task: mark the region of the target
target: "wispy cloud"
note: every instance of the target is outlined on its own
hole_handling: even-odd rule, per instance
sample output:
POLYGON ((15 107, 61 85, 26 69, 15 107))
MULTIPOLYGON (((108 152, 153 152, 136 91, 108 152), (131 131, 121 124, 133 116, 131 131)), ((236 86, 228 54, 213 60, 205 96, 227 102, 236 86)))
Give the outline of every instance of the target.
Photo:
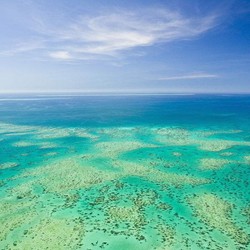
POLYGON ((20 53, 24 53, 31 52, 37 50, 45 49, 46 48, 46 44, 41 40, 37 40, 37 39, 34 41, 32 41, 20 43, 18 44, 13 48, 1 51, 0 50, 0 55, 7 56, 12 56, 20 53))
POLYGON ((194 74, 182 75, 176 76, 162 77, 157 80, 163 81, 176 80, 182 80, 195 79, 212 78, 218 78, 219 76, 215 74, 199 73, 192 73, 194 74))
MULTIPOLYGON (((127 51, 140 47, 151 46, 160 43, 168 43, 181 40, 185 40, 194 38, 214 28, 218 23, 218 16, 214 14, 210 14, 203 16, 185 16, 178 12, 166 9, 162 10, 156 9, 152 10, 128 11, 121 10, 100 15, 86 16, 79 16, 74 20, 69 23, 66 22, 57 26, 53 26, 53 20, 47 21, 39 17, 34 18, 39 21, 40 28, 36 29, 35 35, 43 40, 42 45, 44 48, 44 52, 49 57, 60 60, 80 60, 92 58, 110 57, 116 57, 127 51)), ((41 46, 29 46, 22 48, 16 48, 9 50, 7 54, 23 53, 28 51, 40 49, 41 46)))
POLYGON ((57 52, 53 52, 49 53, 49 55, 50 57, 62 60, 68 60, 72 58, 68 51, 55 51, 57 52))
POLYGON ((157 43, 170 42, 178 40, 191 39, 200 35, 213 28, 216 24, 216 16, 212 15, 198 18, 186 18, 179 13, 167 10, 152 10, 138 13, 134 12, 120 12, 104 15, 92 17, 82 17, 78 20, 62 30, 54 33, 54 35, 60 42, 68 44, 59 46, 55 49, 67 51, 71 58, 82 58, 85 54, 96 56, 116 56, 125 51, 139 47, 147 46, 151 46, 157 43))

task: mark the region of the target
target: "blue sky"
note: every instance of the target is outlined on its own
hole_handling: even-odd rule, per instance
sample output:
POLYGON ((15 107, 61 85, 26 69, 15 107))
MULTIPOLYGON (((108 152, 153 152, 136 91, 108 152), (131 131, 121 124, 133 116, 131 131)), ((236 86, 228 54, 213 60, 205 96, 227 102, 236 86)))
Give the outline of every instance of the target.
POLYGON ((46 0, 0 1, 0 92, 53 91, 118 92, 205 92, 250 92, 250 0, 212 0, 208 1, 200 0, 170 0, 166 1, 148 0, 112 0, 101 1, 63 0, 50 1, 46 0))

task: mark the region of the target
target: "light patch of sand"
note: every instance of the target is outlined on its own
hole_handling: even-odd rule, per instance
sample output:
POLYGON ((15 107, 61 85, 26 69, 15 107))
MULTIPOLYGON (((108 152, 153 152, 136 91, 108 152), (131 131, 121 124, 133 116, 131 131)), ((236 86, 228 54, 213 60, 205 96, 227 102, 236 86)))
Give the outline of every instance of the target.
POLYGON ((32 221, 36 215, 36 213, 34 209, 35 202, 33 199, 32 201, 28 200, 22 201, 24 200, 17 200, 9 197, 0 201, 0 212, 1 210, 0 219, 0 223, 1 227, 0 234, 0 241, 1 241, 5 240, 8 235, 14 230, 21 226, 23 224, 32 221))
POLYGON ((222 156, 232 156, 234 154, 231 152, 223 152, 219 154, 222 156))
MULTIPOLYGON (((32 126, 21 125, 17 125, 6 123, 0 123, 0 133, 19 133, 20 135, 20 133, 24 134, 33 133, 37 128, 38 127, 32 126)), ((9 134, 11 135, 13 134, 9 134)))
POLYGON ((12 168, 19 166, 19 164, 14 162, 8 162, 0 164, 0 170, 12 168))
POLYGON ((249 165, 250 165, 250 155, 248 156, 243 157, 245 158, 245 162, 249 165))
POLYGON ((169 146, 177 146, 194 145, 198 146, 202 150, 207 151, 216 152, 228 149, 234 146, 250 146, 250 142, 242 141, 225 140, 213 138, 205 138, 212 135, 221 134, 230 134, 242 132, 240 130, 210 131, 189 131, 184 129, 168 128, 159 128, 157 129, 155 128, 151 130, 151 133, 155 135, 155 139, 159 142, 169 146))
POLYGON ((43 219, 36 225, 27 230, 21 240, 16 241, 16 245, 11 248, 14 249, 37 249, 38 246, 40 250, 50 249, 61 250, 66 249, 64 250, 73 249, 78 249, 81 247, 81 243, 84 235, 84 227, 82 221, 79 219, 62 219, 49 217, 44 219, 43 219))
POLYGON ((39 129, 35 137, 39 139, 54 139, 68 137, 78 137, 94 139, 98 138, 98 137, 88 132, 88 130, 83 128, 64 128, 56 127, 58 128, 50 127, 44 127, 41 129, 39 129))
POLYGON ((123 221, 127 221, 135 223, 133 224, 138 224, 142 220, 144 221, 142 217, 142 215, 136 206, 133 206, 129 207, 113 207, 109 208, 108 215, 109 213, 110 218, 114 219, 112 220, 123 221))
MULTIPOLYGON (((53 139, 66 137, 73 136, 87 138, 94 139, 99 138, 95 135, 90 133, 87 129, 83 128, 69 128, 55 127, 39 126, 35 126, 17 125, 5 123, 0 123, 0 133, 5 133, 5 135, 10 136, 24 135, 27 134, 34 136, 35 139, 53 139)), ((20 146, 20 147, 25 146, 25 142, 21 142, 16 144, 20 146)))
MULTIPOLYGON (((199 145, 199 148, 205 151, 217 152, 220 151, 228 149, 238 144, 233 141, 221 140, 213 139, 215 140, 199 140, 195 142, 199 145)), ((240 145, 241 145, 240 141, 239 144, 240 145)))
POLYGON ((232 205, 226 201, 217 196, 213 194, 201 194, 188 199, 188 201, 192 207, 198 217, 204 222, 210 226, 219 230, 229 235, 235 239, 239 243, 245 245, 249 244, 250 239, 248 234, 241 229, 233 222, 232 215, 232 205))
POLYGON ((41 149, 54 148, 58 147, 59 146, 55 143, 49 142, 31 141, 33 142, 24 141, 20 141, 12 144, 14 145, 12 146, 17 147, 26 147, 37 146, 41 148, 41 149))
POLYGON ((136 163, 125 161, 120 160, 115 163, 120 167, 121 167, 125 176, 137 176, 148 180, 154 182, 161 184, 180 186, 188 184, 194 185, 205 184, 211 182, 207 179, 194 177, 172 173, 167 173, 153 168, 149 166, 144 166, 136 163))
POLYGON ((155 128, 151 130, 153 131, 153 132, 158 135, 164 136, 170 138, 181 138, 179 137, 185 138, 189 136, 189 134, 187 130, 179 128, 155 128))
POLYGON ((118 179, 130 176, 136 176, 159 184, 180 186, 188 184, 191 185, 198 185, 210 182, 208 179, 189 176, 172 173, 168 173, 152 168, 152 166, 146 166, 128 161, 118 160, 114 161, 115 168, 111 171, 101 170, 93 166, 85 165, 80 161, 78 157, 70 157, 72 158, 61 160, 57 160, 53 163, 30 170, 26 170, 21 174, 12 178, 12 179, 16 179, 28 177, 35 177, 36 185, 40 185, 44 188, 46 192, 50 192, 59 194, 67 191, 87 188, 107 181, 118 180, 118 179))
POLYGON ((26 180, 26 181, 13 187, 12 187, 7 190, 9 194, 11 194, 12 197, 16 197, 18 199, 29 198, 33 198, 34 196, 33 191, 32 193, 35 184, 36 184, 35 180, 26 180))
POLYGON ((190 143, 191 137, 190 139, 190 134, 187 130, 183 129, 167 128, 160 128, 156 129, 152 129, 152 132, 155 136, 156 140, 160 142, 161 143, 168 145, 189 145, 190 143))
POLYGON ((223 167, 227 164, 232 163, 232 161, 225 159, 209 158, 205 158, 200 160, 201 163, 200 168, 204 170, 214 170, 219 169, 223 167))
POLYGON ((4 217, 0 217, 0 223, 1 227, 0 234, 0 241, 2 241, 6 240, 6 237, 14 230, 21 226, 24 222, 25 224, 28 214, 28 212, 26 211, 24 212, 21 213, 23 214, 10 214, 9 213, 8 218, 4 217))
POLYGON ((144 143, 137 141, 115 141, 113 142, 101 142, 96 144, 96 148, 99 150, 100 154, 106 157, 114 157, 120 154, 130 151, 142 148, 152 148, 157 147, 156 145, 152 144, 144 143))
POLYGON ((12 146, 17 147, 28 147, 36 145, 36 143, 24 141, 20 141, 12 144, 14 145, 12 146))
POLYGON ((111 128, 105 129, 107 128, 99 129, 97 134, 108 135, 109 138, 123 138, 132 137, 136 134, 141 132, 141 129, 132 127, 133 128, 128 128, 124 127, 126 128, 111 128))
POLYGON ((179 157, 183 155, 179 152, 173 152, 173 156, 179 157))
POLYGON ((56 152, 50 152, 43 155, 46 156, 55 156, 59 154, 56 152))
POLYGON ((1 218, 16 213, 21 210, 22 211, 28 210, 33 206, 35 202, 31 200, 21 200, 23 199, 17 200, 16 198, 12 197, 8 197, 8 198, 1 199, 0 204, 0 209, 1 213, 0 216, 1 218))
POLYGON ((212 131, 199 131, 195 132, 196 136, 201 137, 208 137, 213 135, 222 134, 233 134, 240 133, 243 131, 241 130, 216 130, 212 131))
POLYGON ((118 173, 114 172, 103 171, 91 166, 84 166, 79 163, 76 158, 71 158, 65 160, 57 161, 48 165, 42 166, 33 170, 29 170, 20 175, 19 178, 32 176, 34 177, 38 177, 36 183, 41 185, 45 188, 47 192, 54 192, 59 194, 64 191, 68 191, 78 189, 86 188, 107 181, 113 180, 119 177, 118 173))

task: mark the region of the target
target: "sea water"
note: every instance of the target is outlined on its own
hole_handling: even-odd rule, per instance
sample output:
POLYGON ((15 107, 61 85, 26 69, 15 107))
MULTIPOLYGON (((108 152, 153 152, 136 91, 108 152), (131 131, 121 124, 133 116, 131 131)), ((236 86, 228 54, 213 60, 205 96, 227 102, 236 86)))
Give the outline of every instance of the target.
POLYGON ((120 96, 20 95, 1 95, 0 103, 0 249, 78 249, 135 250, 197 249, 249 249, 250 233, 249 175, 250 171, 250 95, 128 95, 120 96))

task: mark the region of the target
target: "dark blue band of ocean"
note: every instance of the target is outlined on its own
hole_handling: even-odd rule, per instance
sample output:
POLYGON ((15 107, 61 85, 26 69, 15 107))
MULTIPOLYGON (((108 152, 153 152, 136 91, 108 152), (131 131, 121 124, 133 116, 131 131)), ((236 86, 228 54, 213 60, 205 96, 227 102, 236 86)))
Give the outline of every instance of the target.
POLYGON ((92 95, 88 96, 46 95, 22 95, 4 95, 0 96, 1 122, 12 122, 20 124, 71 126, 100 127, 104 126, 108 127, 121 126, 181 126, 192 128, 203 127, 214 127, 221 126, 226 128, 231 126, 249 127, 250 117, 250 95, 231 95, 227 94, 223 95, 187 95, 118 95, 104 96, 92 95))

